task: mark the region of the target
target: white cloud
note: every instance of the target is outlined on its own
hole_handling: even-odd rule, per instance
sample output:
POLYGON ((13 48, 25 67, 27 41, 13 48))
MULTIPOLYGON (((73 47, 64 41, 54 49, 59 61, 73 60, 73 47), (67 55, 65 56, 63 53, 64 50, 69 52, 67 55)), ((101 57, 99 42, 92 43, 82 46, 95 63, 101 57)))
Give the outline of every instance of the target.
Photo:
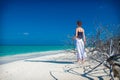
POLYGON ((29 35, 29 33, 28 32, 24 32, 23 35, 29 35))

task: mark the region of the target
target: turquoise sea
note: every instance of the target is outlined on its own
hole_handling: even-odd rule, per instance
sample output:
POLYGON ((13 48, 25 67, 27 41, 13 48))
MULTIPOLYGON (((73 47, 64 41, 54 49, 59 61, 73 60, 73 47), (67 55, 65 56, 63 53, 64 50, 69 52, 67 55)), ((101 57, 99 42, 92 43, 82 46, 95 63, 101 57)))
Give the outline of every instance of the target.
POLYGON ((59 50, 64 50, 74 48, 71 46, 45 46, 41 45, 43 46, 0 46, 0 57, 4 56, 13 55, 20 54, 24 54, 36 52, 50 51, 59 50))

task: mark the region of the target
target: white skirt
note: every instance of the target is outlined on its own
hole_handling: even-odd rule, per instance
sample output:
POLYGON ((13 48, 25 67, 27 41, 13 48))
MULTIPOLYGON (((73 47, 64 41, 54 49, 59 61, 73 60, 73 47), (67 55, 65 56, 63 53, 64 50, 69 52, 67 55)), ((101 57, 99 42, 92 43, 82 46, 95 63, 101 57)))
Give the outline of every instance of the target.
POLYGON ((77 56, 77 59, 81 59, 82 60, 86 58, 87 56, 85 52, 84 44, 83 39, 76 38, 76 44, 77 54, 76 52, 77 56))

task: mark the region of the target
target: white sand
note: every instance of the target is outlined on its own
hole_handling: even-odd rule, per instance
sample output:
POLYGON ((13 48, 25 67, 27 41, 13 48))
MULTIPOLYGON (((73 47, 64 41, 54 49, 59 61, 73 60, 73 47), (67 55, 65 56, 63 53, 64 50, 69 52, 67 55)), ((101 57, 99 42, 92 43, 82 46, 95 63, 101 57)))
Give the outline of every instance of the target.
POLYGON ((85 74, 84 72, 86 69, 86 72, 90 70, 91 70, 90 67, 94 67, 98 64, 96 63, 91 63, 91 61, 89 60, 86 61, 84 65, 80 66, 80 65, 76 63, 72 63, 76 60, 76 56, 72 53, 60 52, 62 53, 52 55, 44 56, 33 58, 31 58, 23 60, 16 61, 0 65, 0 80, 109 80, 110 78, 107 73, 110 71, 103 66, 101 66, 94 71, 88 74, 85 74))

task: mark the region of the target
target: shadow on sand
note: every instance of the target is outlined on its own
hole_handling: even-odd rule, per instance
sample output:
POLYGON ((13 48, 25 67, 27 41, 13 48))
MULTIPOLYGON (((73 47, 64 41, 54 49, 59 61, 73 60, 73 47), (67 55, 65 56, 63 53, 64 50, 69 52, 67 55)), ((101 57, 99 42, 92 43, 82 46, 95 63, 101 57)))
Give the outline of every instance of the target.
POLYGON ((25 62, 42 62, 51 63, 64 64, 73 64, 73 62, 71 61, 61 61, 49 60, 25 60, 25 62))
POLYGON ((80 76, 84 77, 89 80, 94 80, 93 76, 94 77, 97 77, 98 79, 99 80, 104 80, 103 77, 107 75, 97 76, 96 76, 84 73, 82 74, 76 71, 72 70, 71 70, 69 71, 68 72, 68 73, 72 73, 71 74, 80 76))
MULTIPOLYGON (((97 69, 98 67, 99 66, 103 63, 101 63, 95 66, 95 67, 91 69, 86 72, 85 72, 82 74, 79 72, 74 70, 76 67, 68 69, 67 72, 71 74, 84 77, 89 80, 94 80, 93 76, 94 77, 98 78, 98 80, 104 80, 103 77, 108 76, 108 75, 105 71, 105 69, 97 69), (95 72, 98 71, 102 71, 103 70, 102 74, 103 73, 105 73, 107 74, 103 74, 97 75, 91 74, 93 73, 98 74, 101 72, 95 72), (92 72, 92 73, 91 73, 91 72, 92 72)), ((83 68, 84 70, 85 71, 85 68, 83 68)))
MULTIPOLYGON (((94 77, 97 77, 98 79, 99 80, 104 80, 103 77, 108 75, 102 75, 96 76, 89 73, 94 72, 93 70, 95 69, 99 66, 102 64, 100 64, 96 66, 90 70, 86 72, 85 72, 82 74, 74 70, 75 68, 79 68, 77 67, 73 67, 67 70, 66 69, 67 73, 69 73, 75 75, 84 77, 89 80, 94 80, 93 76, 94 77)), ((74 64, 74 62, 70 61, 63 61, 49 60, 23 60, 26 62, 43 62, 50 63, 63 64, 74 64)), ((52 75, 54 74, 51 74, 55 72, 50 72, 50 74, 55 80, 59 80, 55 77, 57 76, 52 75)), ((95 71, 96 71, 97 70, 95 70, 95 71)), ((96 74, 97 74, 97 73, 96 72, 96 74)), ((99 74, 99 73, 98 72, 98 74, 99 74)))

